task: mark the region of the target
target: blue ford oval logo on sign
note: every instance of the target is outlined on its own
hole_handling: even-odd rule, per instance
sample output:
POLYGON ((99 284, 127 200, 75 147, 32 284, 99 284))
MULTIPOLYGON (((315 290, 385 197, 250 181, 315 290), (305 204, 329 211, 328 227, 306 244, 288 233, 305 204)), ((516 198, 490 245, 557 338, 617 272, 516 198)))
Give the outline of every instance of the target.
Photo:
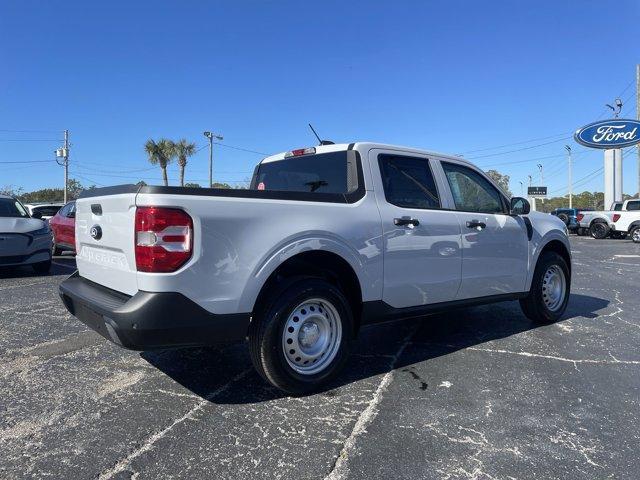
POLYGON ((575 132, 574 138, 577 142, 587 147, 603 149, 622 148, 640 143, 640 121, 628 119, 613 119, 593 123, 585 126, 575 132))

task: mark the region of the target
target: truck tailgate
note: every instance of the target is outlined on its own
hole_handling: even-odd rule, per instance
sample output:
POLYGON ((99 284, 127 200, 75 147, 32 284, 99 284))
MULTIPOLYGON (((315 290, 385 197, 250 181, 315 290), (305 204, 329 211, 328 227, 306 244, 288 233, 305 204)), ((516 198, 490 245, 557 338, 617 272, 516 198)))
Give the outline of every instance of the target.
POLYGON ((136 192, 111 195, 93 196, 77 200, 75 226, 77 256, 76 261, 81 276, 108 288, 130 295, 135 294, 138 290, 137 285, 134 240, 136 192))

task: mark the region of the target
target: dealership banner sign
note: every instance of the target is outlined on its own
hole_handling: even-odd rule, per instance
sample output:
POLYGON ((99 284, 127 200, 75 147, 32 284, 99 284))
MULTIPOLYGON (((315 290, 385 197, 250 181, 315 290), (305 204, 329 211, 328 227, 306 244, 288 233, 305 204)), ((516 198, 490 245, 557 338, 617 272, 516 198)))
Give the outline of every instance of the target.
POLYGON ((611 119, 592 123, 581 128, 575 132, 574 137, 575 141, 587 147, 601 149, 613 149, 631 146, 640 143, 640 121, 629 119, 611 119))

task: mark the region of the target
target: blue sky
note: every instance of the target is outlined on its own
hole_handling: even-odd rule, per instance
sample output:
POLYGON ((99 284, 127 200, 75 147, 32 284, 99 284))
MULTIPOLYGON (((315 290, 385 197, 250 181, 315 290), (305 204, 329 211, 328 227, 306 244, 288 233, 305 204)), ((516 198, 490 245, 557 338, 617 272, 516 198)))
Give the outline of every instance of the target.
MULTIPOLYGON (((26 1, 0 3, 0 186, 11 184, 29 190, 62 184, 63 170, 53 162, 53 150, 59 145, 63 129, 71 130, 71 174, 86 184, 109 185, 143 180, 159 184, 160 169, 150 169, 142 147, 147 137, 187 138, 204 147, 203 129, 223 133, 224 144, 269 154, 315 143, 306 124, 312 121, 323 137, 338 141, 368 140, 413 146, 450 153, 463 153, 485 169, 495 168, 511 176, 511 191, 520 194, 520 183, 531 173, 539 184, 536 163, 543 164, 551 194, 565 193, 567 172, 563 146, 568 142, 574 148, 576 190, 602 190, 602 152, 583 149, 568 138, 577 127, 608 115, 603 105, 620 96, 626 101, 623 111, 635 118, 635 65, 640 62, 637 41, 640 4, 636 1, 501 1, 273 2, 117 1, 26 1)), ((261 155, 216 145, 214 152, 214 179, 235 182, 247 179, 261 155)), ((203 148, 189 162, 185 180, 207 183, 207 148, 203 148)), ((635 150, 629 150, 624 165, 624 191, 635 194, 638 171, 635 150)), ((169 171, 171 184, 177 184, 176 167, 169 171)))

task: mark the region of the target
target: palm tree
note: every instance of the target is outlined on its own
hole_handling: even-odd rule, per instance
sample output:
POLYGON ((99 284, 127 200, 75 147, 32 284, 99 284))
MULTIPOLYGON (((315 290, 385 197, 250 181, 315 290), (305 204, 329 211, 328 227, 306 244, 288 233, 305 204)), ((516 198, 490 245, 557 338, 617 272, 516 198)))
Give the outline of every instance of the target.
POLYGON ((186 139, 182 139, 175 143, 174 144, 174 153, 177 159, 177 162, 180 168, 180 186, 184 186, 184 171, 187 164, 187 158, 193 155, 195 152, 196 145, 187 141, 186 139))
POLYGON ((162 170, 164 185, 168 187, 167 166, 173 159, 175 155, 174 150, 174 143, 170 140, 162 138, 157 142, 150 138, 145 144, 145 150, 148 156, 150 163, 154 165, 158 164, 162 170))

